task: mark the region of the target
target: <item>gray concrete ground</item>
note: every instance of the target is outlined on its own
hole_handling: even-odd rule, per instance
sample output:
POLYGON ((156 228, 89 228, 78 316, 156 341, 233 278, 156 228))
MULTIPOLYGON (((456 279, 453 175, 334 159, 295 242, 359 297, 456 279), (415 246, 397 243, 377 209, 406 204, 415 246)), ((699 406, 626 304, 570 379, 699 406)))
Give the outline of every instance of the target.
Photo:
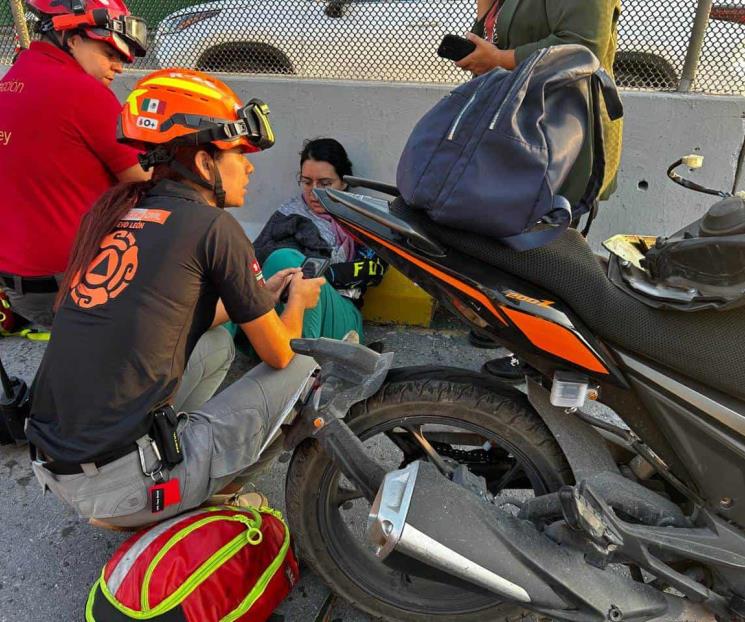
MULTIPOLYGON (((83 619, 84 604, 89 589, 99 574, 104 563, 127 536, 90 527, 48 493, 44 497, 30 469, 26 449, 2 446, 0 450, 0 608, 0 622, 29 622, 41 620, 60 622, 77 622, 83 619)), ((498 354, 495 350, 478 350, 470 346, 463 328, 445 323, 443 329, 431 330, 378 326, 367 328, 366 341, 385 340, 387 350, 396 352, 396 365, 442 364, 477 369, 486 360, 498 354)), ((312 622, 329 595, 327 588, 309 571, 305 571, 301 581, 279 611, 287 622, 312 622)), ((9 373, 31 381, 43 354, 44 345, 18 338, 0 338, 0 356, 9 373)), ((286 465, 277 464, 258 483, 258 488, 267 494, 274 506, 284 509, 283 489, 286 465)), ((367 622, 370 618, 337 601, 325 619, 335 622, 367 622)), ((230 382, 246 370, 251 361, 240 355, 225 382, 230 382)))

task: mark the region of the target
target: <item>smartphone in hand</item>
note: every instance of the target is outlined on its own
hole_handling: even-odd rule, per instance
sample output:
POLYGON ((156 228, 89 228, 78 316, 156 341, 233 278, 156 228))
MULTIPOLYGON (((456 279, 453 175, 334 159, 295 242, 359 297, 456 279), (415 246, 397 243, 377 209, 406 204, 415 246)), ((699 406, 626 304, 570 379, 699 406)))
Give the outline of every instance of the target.
MULTIPOLYGON (((300 266, 304 279, 309 279, 318 278, 324 275, 330 265, 330 259, 317 257, 307 257, 300 266)), ((290 287, 289 282, 282 292, 279 299, 282 304, 287 303, 289 296, 289 289, 290 287)))
POLYGON ((330 264, 330 259, 317 257, 307 257, 301 266, 301 270, 303 274, 303 278, 307 279, 318 278, 324 275, 330 264))
POLYGON ((450 34, 446 34, 443 39, 436 53, 441 57, 449 59, 454 61, 458 61, 464 58, 473 52, 476 48, 476 44, 466 38, 450 34))

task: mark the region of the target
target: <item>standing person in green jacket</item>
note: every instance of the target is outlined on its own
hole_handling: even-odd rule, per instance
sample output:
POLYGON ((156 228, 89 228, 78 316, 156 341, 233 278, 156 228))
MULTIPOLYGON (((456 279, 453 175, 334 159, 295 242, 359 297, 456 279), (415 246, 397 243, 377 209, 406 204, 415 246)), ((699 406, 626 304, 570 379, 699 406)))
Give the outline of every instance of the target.
MULTIPOLYGON (((477 45, 475 50, 455 65, 478 75, 499 67, 511 70, 537 50, 555 45, 568 44, 583 44, 596 55, 602 67, 612 76, 617 44, 617 25, 621 9, 621 0, 477 0, 477 20, 468 38, 477 45)), ((606 167, 600 199, 605 201, 615 191, 622 146, 622 120, 611 121, 602 105, 606 167)), ((572 173, 560 192, 574 205, 582 198, 592 170, 592 136, 588 136, 572 173)), ((530 370, 511 356, 487 362, 482 370, 506 380, 521 382, 530 370)), ((475 336, 471 341, 478 345, 485 345, 475 336)))

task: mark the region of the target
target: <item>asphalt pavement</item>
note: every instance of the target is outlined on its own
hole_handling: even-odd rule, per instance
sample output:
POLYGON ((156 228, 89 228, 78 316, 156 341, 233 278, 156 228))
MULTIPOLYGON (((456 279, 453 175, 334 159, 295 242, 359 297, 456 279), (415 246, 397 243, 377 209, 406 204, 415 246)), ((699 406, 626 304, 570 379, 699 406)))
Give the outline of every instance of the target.
MULTIPOLYGON (((108 558, 128 536, 91 527, 50 494, 43 495, 31 471, 26 448, 0 446, 0 622, 78 622, 84 619, 84 607, 88 592, 108 558)), ((468 345, 465 329, 447 324, 436 330, 378 326, 366 327, 366 341, 384 340, 387 350, 396 352, 395 366, 439 364, 478 369, 484 361, 498 354, 496 350, 478 350, 468 345)), ((317 576, 306 570, 297 586, 279 610, 286 622, 313 622, 329 596, 329 591, 317 576)), ((45 344, 18 338, 0 338, 0 356, 9 373, 31 382, 43 354, 45 344)), ((286 465, 278 464, 257 482, 257 487, 267 495, 274 506, 284 510, 283 490, 286 465)), ((334 600, 325 619, 331 622, 368 622, 370 617, 334 600)), ((240 354, 230 371, 226 384, 238 377, 250 367, 250 360, 240 354)))

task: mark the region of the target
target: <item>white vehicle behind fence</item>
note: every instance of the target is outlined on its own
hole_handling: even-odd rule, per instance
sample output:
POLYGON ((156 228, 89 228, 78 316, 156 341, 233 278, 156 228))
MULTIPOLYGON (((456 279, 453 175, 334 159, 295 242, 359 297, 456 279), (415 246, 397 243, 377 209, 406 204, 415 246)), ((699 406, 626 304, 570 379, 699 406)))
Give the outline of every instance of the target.
MULTIPOLYGON (((165 17, 155 35, 155 55, 160 66, 186 66, 211 71, 294 75, 302 77, 443 82, 463 81, 464 73, 435 55, 437 44, 446 33, 463 33, 471 27, 474 0, 221 0, 192 6, 165 17)), ((618 84, 630 87, 676 89, 696 10, 695 0, 625 0, 619 31, 620 45, 616 63, 618 84)), ((729 0, 715 4, 704 46, 697 86, 709 92, 741 91, 745 86, 745 0, 729 0)))

